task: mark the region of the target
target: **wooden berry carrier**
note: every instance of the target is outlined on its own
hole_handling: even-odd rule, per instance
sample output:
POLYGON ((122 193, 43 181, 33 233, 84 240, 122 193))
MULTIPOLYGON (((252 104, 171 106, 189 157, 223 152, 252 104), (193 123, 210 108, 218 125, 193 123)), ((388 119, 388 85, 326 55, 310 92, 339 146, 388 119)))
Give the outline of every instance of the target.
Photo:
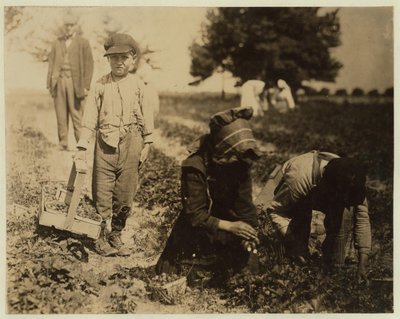
POLYGON ((93 239, 98 239, 100 232, 100 226, 101 222, 86 218, 77 215, 77 208, 81 199, 81 195, 85 180, 87 171, 87 164, 82 160, 74 160, 74 162, 70 174, 66 190, 61 188, 60 188, 56 196, 58 201, 66 204, 68 208, 67 215, 57 210, 46 207, 46 200, 44 192, 44 186, 42 186, 39 215, 39 224, 44 226, 53 227, 57 229, 62 230, 81 235, 85 235, 93 239))

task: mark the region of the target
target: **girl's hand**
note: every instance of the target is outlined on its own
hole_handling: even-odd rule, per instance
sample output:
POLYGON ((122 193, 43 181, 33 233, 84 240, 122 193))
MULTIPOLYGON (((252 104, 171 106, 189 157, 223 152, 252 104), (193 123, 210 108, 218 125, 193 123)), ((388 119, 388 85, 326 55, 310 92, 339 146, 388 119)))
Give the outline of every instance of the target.
POLYGON ((232 233, 239 237, 250 240, 255 240, 258 244, 259 242, 256 231, 253 227, 246 223, 242 221, 237 221, 233 222, 222 220, 221 220, 219 224, 219 228, 221 229, 232 233))

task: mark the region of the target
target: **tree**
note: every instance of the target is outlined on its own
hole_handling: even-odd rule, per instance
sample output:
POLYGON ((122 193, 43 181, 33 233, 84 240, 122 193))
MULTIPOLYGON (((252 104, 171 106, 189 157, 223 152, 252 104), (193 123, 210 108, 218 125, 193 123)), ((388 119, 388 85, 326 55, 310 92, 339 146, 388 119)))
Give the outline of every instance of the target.
POLYGON ((159 51, 154 49, 154 46, 146 40, 146 36, 140 27, 142 22, 139 18, 142 14, 139 9, 114 8, 111 12, 108 8, 76 7, 48 7, 29 6, 25 7, 5 7, 5 19, 4 23, 5 31, 5 45, 8 51, 25 52, 29 53, 37 62, 46 62, 51 48, 51 44, 55 39, 61 35, 63 18, 66 13, 70 13, 78 17, 79 32, 83 32, 83 34, 89 41, 92 47, 93 55, 96 62, 101 68, 103 64, 99 62, 104 60, 103 56, 104 50, 104 39, 113 33, 118 32, 129 33, 140 43, 143 59, 154 69, 158 69, 157 56, 159 51))
POLYGON ((194 42, 193 42, 189 49, 190 49, 190 53, 192 61, 190 70, 190 74, 196 77, 199 76, 202 80, 212 75, 213 72, 216 67, 215 63, 210 54, 204 47, 194 42))
POLYGON ((346 89, 342 88, 343 89, 338 89, 335 94, 337 96, 347 96, 348 94, 346 89))
POLYGON ((318 95, 323 96, 329 96, 330 92, 331 91, 327 88, 322 88, 318 93, 318 95))
POLYGON ((11 7, 5 7, 4 10, 4 22, 5 32, 6 34, 19 27, 20 23, 22 22, 22 18, 24 9, 24 7, 13 7, 9 6, 11 7))
POLYGON ((360 88, 354 88, 354 90, 352 92, 352 96, 362 96, 366 93, 363 92, 365 91, 360 88))
MULTIPOLYGON (((295 92, 303 80, 310 80, 333 81, 342 65, 330 56, 330 49, 340 45, 340 27, 337 15, 338 10, 321 15, 318 12, 319 8, 271 8, 266 7, 258 8, 230 8, 211 9, 207 14, 207 23, 203 25, 202 34, 203 44, 194 43, 191 47, 201 46, 214 63, 209 63, 209 59, 206 60, 208 66, 220 67, 231 72, 234 76, 238 77, 243 81, 259 77, 267 81, 275 81, 280 78, 285 79, 295 92)), ((193 66, 194 71, 199 68, 193 66)), ((196 60, 192 64, 200 61, 196 60)), ((195 51, 199 51, 196 47, 195 51)))
POLYGON ((374 90, 370 90, 367 94, 369 95, 367 96, 374 97, 378 97, 380 95, 377 89, 372 89, 374 90))
POLYGON ((318 95, 318 91, 315 89, 309 86, 303 86, 302 88, 304 89, 305 95, 310 96, 314 96, 318 95))
POLYGON ((392 97, 394 96, 394 88, 392 87, 388 88, 387 88, 384 93, 385 96, 392 97))

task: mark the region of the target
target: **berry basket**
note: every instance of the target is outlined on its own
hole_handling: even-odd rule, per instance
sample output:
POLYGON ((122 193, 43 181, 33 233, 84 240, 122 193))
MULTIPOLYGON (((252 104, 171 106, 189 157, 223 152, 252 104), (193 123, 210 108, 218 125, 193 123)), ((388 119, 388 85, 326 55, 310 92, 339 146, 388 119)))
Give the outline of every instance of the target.
POLYGON ((149 285, 150 290, 152 299, 157 300, 165 304, 171 305, 174 304, 179 303, 182 296, 185 292, 187 284, 187 280, 185 276, 178 279, 165 284, 157 283, 153 283, 149 285))
POLYGON ((79 235, 83 235, 93 239, 97 239, 100 233, 101 217, 97 215, 94 207, 86 198, 81 196, 83 186, 86 175, 87 169, 86 163, 82 161, 74 161, 69 178, 68 185, 52 182, 42 185, 42 189, 40 201, 39 216, 39 225, 41 225, 71 232, 79 235))

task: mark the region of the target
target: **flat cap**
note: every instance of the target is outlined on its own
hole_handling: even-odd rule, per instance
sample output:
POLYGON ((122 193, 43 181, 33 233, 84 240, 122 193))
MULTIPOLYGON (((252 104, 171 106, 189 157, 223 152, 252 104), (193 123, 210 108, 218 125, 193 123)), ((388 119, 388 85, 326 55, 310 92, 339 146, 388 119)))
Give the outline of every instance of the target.
POLYGON ((139 47, 137 43, 129 34, 115 33, 106 39, 104 46, 106 52, 104 56, 112 55, 110 54, 127 53, 133 51, 134 54, 139 55, 139 47))

